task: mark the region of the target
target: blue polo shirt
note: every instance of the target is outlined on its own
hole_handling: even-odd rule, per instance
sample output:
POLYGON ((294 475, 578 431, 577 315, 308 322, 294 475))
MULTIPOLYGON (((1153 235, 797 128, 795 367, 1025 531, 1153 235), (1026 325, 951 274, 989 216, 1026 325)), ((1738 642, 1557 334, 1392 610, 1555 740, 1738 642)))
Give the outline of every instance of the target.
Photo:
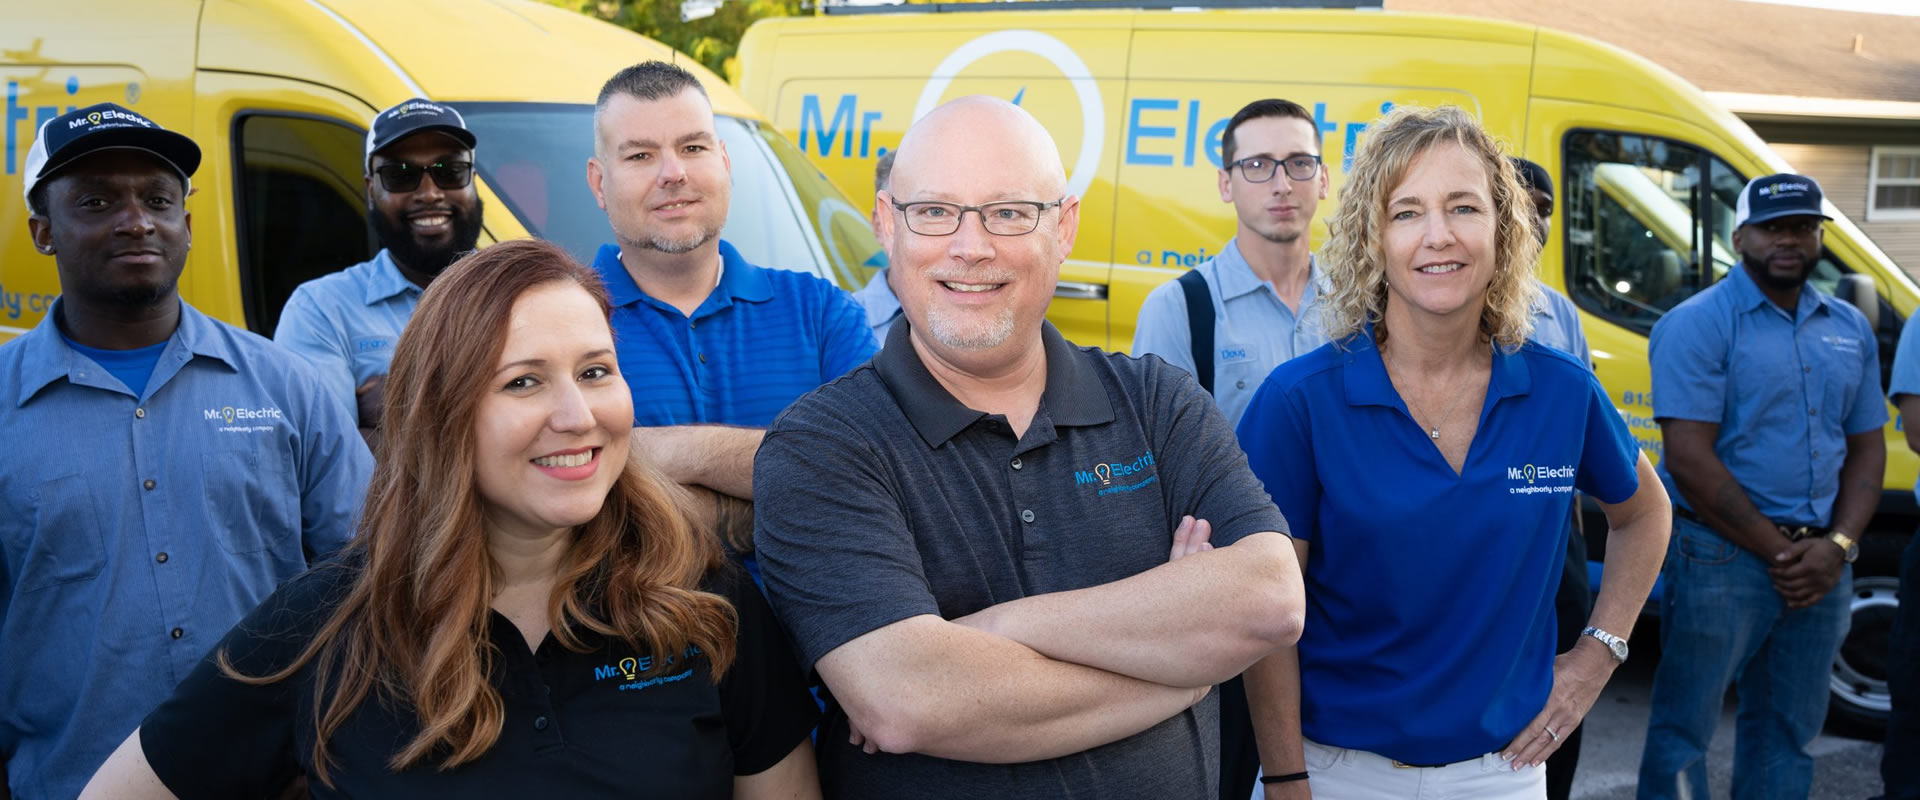
POLYGON ((34 329, 0 348, 0 528, 0 746, 15 797, 74 797, 101 763, 231 627, 286 579, 347 543, 372 467, 372 459, 344 409, 326 397, 306 364, 259 336, 216 322, 182 302, 180 322, 143 389, 136 391, 64 342, 57 326, 59 303, 34 329))
POLYGON ((690 317, 673 306, 644 294, 621 264, 617 245, 604 245, 592 265, 604 281, 614 306, 613 327, 619 366, 632 392, 636 427, 707 423, 763 427, 795 399, 867 361, 877 350, 862 308, 845 292, 829 282, 799 272, 758 267, 746 262, 728 242, 720 241, 723 270, 718 286, 690 317))
MULTIPOLYGON (((1760 513, 1781 524, 1828 526, 1846 451, 1845 436, 1880 429, 1888 420, 1881 392, 1876 338, 1861 312, 1806 284, 1791 315, 1768 300, 1742 266, 1735 266, 1724 279, 1674 307, 1653 327, 1649 345, 1655 418, 1708 422, 1720 425, 1715 451, 1760 513)), ((1674 486, 1663 460, 1660 473, 1671 490, 1674 486)), ((1685 498, 1674 490, 1674 501, 1691 509, 1685 498)))
MULTIPOLYGON (((1909 318, 1904 327, 1895 351, 1888 391, 1889 401, 1897 402, 1900 395, 1920 395, 1920 325, 1914 322, 1920 315, 1909 318)), ((1920 424, 1920 420, 1903 420, 1902 425, 1920 424)), ((1916 494, 1920 496, 1920 482, 1916 482, 1916 494)))
POLYGON ((422 290, 401 273, 387 250, 383 248, 373 259, 299 285, 284 306, 273 336, 275 342, 309 360, 328 393, 343 402, 357 423, 358 406, 354 389, 372 377, 387 374, 397 341, 418 304, 422 290))
POLYGON ((1505 746, 1544 706, 1551 686, 1555 639, 1554 598, 1565 554, 1565 529, 1575 488, 1610 503, 1623 502, 1636 492, 1638 448, 1594 375, 1572 357, 1529 341, 1511 354, 1495 353, 1481 421, 1461 473, 1456 474, 1395 392, 1369 331, 1280 365, 1257 392, 1238 431, 1249 461, 1298 537, 1312 545, 1304 570, 1307 605, 1305 628, 1299 646, 1304 736, 1328 746, 1365 750, 1408 763, 1443 764, 1477 757, 1505 746))
MULTIPOLYGON (((1229 240, 1220 253, 1195 268, 1206 280, 1215 315, 1214 396, 1230 424, 1238 424, 1261 381, 1279 364, 1312 351, 1328 342, 1318 316, 1319 300, 1329 289, 1324 272, 1310 261, 1309 277, 1298 300, 1298 314, 1280 299, 1272 284, 1258 278, 1239 251, 1236 240, 1229 240)), ((1190 373, 1194 373, 1191 329, 1183 290, 1177 280, 1165 282, 1151 291, 1138 314, 1131 354, 1139 358, 1151 353, 1190 373)))

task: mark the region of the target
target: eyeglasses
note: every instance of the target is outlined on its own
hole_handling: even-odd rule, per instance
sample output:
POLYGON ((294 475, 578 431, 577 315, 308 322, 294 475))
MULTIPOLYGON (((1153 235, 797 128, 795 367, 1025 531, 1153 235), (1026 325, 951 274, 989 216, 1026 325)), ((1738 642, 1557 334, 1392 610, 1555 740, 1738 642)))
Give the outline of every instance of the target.
POLYGON ((1792 234, 1800 236, 1808 236, 1820 228, 1820 222, 1812 219, 1800 219, 1798 220, 1772 220, 1756 223, 1755 226, 1767 234, 1773 236, 1784 234, 1792 234))
POLYGON ((443 190, 453 191, 466 188, 471 182, 473 164, 468 161, 445 161, 431 164, 424 167, 405 162, 392 162, 373 169, 384 190, 393 193, 403 193, 415 191, 420 185, 424 176, 431 175, 436 186, 443 190))
POLYGON ((1061 205, 1062 200, 1044 203, 1031 201, 1006 201, 970 206, 941 202, 913 202, 904 204, 894 201, 892 205, 902 213, 909 230, 916 234, 928 236, 944 236, 956 233, 966 212, 978 213, 985 228, 991 234, 1002 236, 1020 236, 1035 230, 1043 213, 1048 209, 1061 205))
POLYGON ((1252 183, 1263 183, 1271 180, 1279 169, 1283 166, 1288 177, 1296 181, 1306 181, 1314 178, 1318 173, 1322 164, 1320 156, 1294 156, 1281 160, 1264 157, 1253 157, 1236 160, 1228 164, 1229 168, 1238 167, 1244 179, 1252 183))

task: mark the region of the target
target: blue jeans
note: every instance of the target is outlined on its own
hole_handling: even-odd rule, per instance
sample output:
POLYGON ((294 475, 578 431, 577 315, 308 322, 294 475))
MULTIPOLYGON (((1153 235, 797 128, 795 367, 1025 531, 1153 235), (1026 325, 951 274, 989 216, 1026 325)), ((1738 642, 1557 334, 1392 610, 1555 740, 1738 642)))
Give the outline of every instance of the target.
POLYGON ((1888 664, 1888 682, 1892 704, 1881 769, 1884 786, 1884 800, 1920 800, 1920 762, 1913 755, 1920 752, 1920 533, 1915 533, 1905 549, 1900 570, 1898 595, 1899 605, 1890 642, 1888 664))
POLYGON ((1838 584, 1812 608, 1789 611, 1771 583, 1764 560, 1701 525, 1676 517, 1666 565, 1661 627, 1662 656, 1655 673, 1650 724, 1639 772, 1638 799, 1710 798, 1705 757, 1730 682, 1737 685, 1739 699, 1732 798, 1807 798, 1811 789, 1813 761, 1805 749, 1821 730, 1827 709, 1832 664, 1849 622, 1851 566, 1845 568, 1838 584))

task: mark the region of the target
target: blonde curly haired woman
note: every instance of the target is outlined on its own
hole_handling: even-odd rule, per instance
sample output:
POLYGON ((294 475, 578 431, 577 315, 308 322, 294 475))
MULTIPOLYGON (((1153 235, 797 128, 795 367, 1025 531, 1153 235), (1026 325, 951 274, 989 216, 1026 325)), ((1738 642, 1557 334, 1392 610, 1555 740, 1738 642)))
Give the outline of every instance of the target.
POLYGON ((1546 758, 1582 719, 1626 651, 1625 640, 1657 572, 1670 523, 1665 492, 1593 375, 1571 356, 1528 342, 1538 243, 1530 228, 1529 201, 1494 137, 1460 108, 1400 108, 1375 124, 1355 159, 1323 258, 1333 289, 1324 312, 1331 345, 1276 368, 1256 395, 1239 431, 1250 462, 1292 525, 1306 580, 1308 618, 1299 646, 1257 663, 1245 676, 1270 797, 1403 798, 1434 790, 1479 798, 1543 798, 1546 758), (1606 582, 1580 644, 1556 659, 1553 600, 1563 560, 1565 522, 1576 487, 1599 499, 1611 525, 1606 582))

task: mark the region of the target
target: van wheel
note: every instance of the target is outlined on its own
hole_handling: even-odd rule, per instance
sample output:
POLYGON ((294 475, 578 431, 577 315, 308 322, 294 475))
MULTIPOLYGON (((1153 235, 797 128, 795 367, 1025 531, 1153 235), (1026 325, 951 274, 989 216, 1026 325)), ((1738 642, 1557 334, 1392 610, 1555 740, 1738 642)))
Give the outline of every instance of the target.
POLYGON ((1834 662, 1830 682, 1832 717, 1846 727, 1875 739, 1883 738, 1890 710, 1890 697, 1887 684, 1889 641, 1898 603, 1897 597, 1898 579, 1890 576, 1869 576, 1855 578, 1850 614, 1851 626, 1834 662))

